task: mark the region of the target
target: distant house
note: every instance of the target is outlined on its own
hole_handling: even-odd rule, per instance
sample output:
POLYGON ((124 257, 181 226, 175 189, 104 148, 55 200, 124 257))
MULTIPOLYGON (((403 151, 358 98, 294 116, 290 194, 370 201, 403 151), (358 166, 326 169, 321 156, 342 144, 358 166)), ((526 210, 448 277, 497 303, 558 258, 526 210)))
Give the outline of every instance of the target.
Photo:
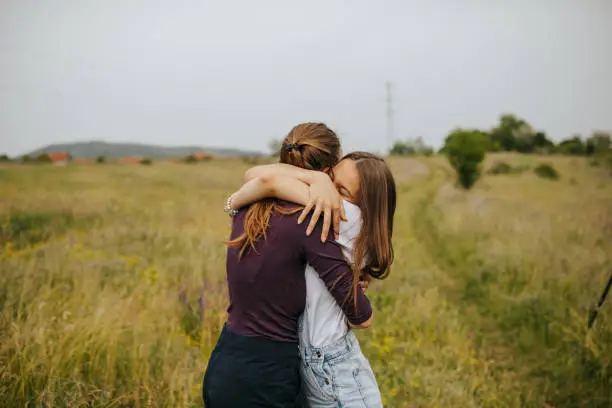
POLYGON ((124 157, 119 159, 119 163, 126 164, 139 164, 144 158, 140 156, 134 156, 130 157, 124 157))
POLYGON ((200 152, 192 154, 192 157, 197 160, 209 160, 213 158, 214 156, 211 154, 203 152, 200 152))
POLYGON ((69 153, 65 152, 54 152, 46 154, 50 162, 56 165, 65 165, 69 163, 72 159, 71 155, 69 153))
POLYGON ((189 155, 183 159, 181 160, 187 163, 194 163, 211 160, 214 156, 208 153, 202 152, 198 152, 189 155))

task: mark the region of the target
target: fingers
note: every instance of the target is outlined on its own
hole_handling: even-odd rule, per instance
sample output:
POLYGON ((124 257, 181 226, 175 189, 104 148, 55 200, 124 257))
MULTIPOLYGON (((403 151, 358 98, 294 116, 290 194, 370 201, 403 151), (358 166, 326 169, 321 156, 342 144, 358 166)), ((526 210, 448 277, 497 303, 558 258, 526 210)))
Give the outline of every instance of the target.
POLYGON ((340 217, 342 221, 348 221, 346 217, 344 205, 341 202, 340 207, 340 217))
POLYGON ((328 236, 331 223, 332 213, 331 208, 327 207, 324 210, 324 216, 323 229, 321 237, 321 242, 325 242, 328 236))
POLYGON ((340 211, 337 210, 333 212, 333 227, 336 241, 337 240, 339 239, 340 225, 340 221, 341 215, 340 211))
POLYGON ((298 219, 298 224, 302 224, 303 222, 314 206, 314 201, 310 200, 302 212, 298 219))
POLYGON ((363 291, 367 290, 369 286, 369 281, 361 281, 360 280, 359 285, 363 291))
POLYGON ((320 216, 322 211, 322 206, 318 203, 317 203, 314 211, 309 224, 306 231, 306 235, 309 236, 312 232, 313 231, 320 216))

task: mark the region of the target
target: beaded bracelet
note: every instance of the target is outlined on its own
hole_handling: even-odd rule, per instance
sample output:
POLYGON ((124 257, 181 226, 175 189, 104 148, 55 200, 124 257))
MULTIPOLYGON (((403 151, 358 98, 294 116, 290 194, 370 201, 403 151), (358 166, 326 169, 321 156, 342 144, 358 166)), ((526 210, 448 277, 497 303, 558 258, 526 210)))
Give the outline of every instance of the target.
POLYGON ((231 217, 235 216, 238 212, 237 210, 233 209, 232 210, 232 205, 233 195, 230 195, 227 199, 224 209, 224 212, 228 214, 231 217))

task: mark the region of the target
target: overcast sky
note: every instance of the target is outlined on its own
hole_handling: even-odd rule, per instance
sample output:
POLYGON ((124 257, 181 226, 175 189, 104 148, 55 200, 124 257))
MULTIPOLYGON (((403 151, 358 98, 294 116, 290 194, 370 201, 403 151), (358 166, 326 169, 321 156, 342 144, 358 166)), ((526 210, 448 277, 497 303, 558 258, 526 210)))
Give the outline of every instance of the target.
POLYGON ((419 136, 437 146, 454 126, 491 127, 503 111, 516 113, 557 140, 578 132, 586 134, 595 129, 612 130, 612 0, 416 0, 320 0, 312 1, 270 0, 215 1, 157 0, 0 0, 0 153, 20 154, 49 143, 83 140, 130 141, 170 145, 192 144, 265 150, 270 138, 281 138, 298 121, 324 121, 339 131, 346 150, 383 150, 386 144, 385 81, 392 83, 395 139, 419 136))

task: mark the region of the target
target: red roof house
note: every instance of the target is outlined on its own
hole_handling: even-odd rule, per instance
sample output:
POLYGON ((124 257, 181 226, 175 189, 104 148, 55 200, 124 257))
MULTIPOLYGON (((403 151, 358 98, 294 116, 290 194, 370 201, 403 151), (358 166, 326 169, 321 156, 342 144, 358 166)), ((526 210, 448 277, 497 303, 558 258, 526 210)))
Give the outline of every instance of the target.
POLYGON ((120 159, 119 160, 120 163, 129 164, 136 164, 140 163, 143 159, 143 157, 134 156, 132 157, 124 157, 120 159))
POLYGON ((46 154, 48 157, 53 164, 57 164, 59 165, 66 164, 71 161, 71 156, 69 153, 65 152, 54 152, 46 154))
POLYGON ((211 154, 203 152, 200 152, 192 154, 193 157, 198 160, 204 160, 211 159, 214 157, 211 154))

